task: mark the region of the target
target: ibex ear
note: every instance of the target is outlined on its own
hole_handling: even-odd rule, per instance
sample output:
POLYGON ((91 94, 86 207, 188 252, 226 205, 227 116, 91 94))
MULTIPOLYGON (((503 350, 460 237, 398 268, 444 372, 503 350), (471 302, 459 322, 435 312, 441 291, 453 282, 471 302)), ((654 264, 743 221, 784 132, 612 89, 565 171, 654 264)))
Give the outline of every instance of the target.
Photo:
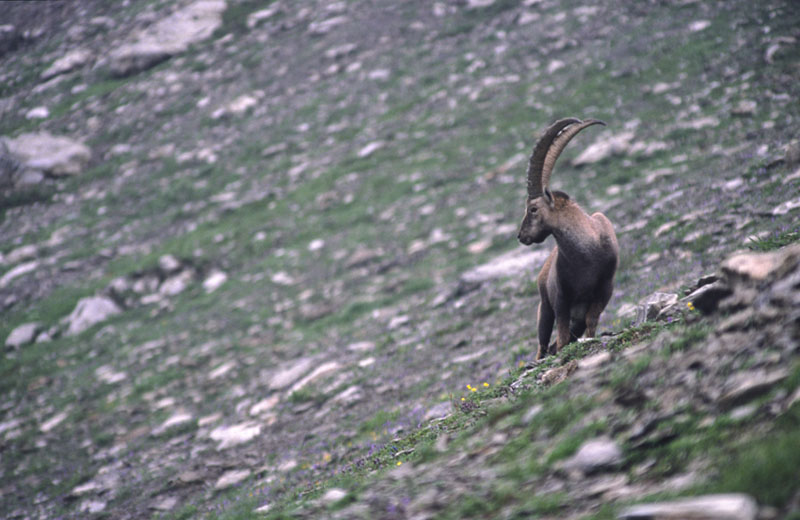
POLYGON ((545 187, 543 191, 543 196, 549 207, 552 208, 554 203, 553 195, 552 194, 549 189, 549 188, 545 187))

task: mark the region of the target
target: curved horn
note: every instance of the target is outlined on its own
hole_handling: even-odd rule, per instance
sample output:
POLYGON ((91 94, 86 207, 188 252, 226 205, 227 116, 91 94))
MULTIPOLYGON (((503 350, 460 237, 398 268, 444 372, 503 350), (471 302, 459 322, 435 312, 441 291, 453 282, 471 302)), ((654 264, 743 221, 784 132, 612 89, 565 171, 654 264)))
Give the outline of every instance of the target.
POLYGON ((592 119, 588 119, 582 122, 578 120, 572 120, 578 123, 563 130, 553 141, 546 153, 541 170, 541 184, 543 189, 549 185, 550 177, 556 161, 563 150, 574 136, 584 129, 595 124, 606 125, 603 121, 592 119))
POLYGON ((572 118, 566 118, 555 122, 547 128, 536 144, 529 159, 527 173, 528 197, 533 198, 541 196, 546 183, 543 183, 542 175, 543 167, 551 145, 558 134, 565 128, 572 124, 582 122, 578 119, 572 118))

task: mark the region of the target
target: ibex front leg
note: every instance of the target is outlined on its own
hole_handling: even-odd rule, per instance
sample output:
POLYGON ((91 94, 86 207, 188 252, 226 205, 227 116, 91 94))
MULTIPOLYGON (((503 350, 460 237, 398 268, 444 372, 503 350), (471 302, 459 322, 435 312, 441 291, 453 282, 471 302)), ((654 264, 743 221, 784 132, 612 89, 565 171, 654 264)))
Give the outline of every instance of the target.
POLYGON ((548 347, 555 319, 555 315, 549 303, 545 302, 544 297, 538 308, 538 337, 539 343, 536 360, 542 360, 548 353, 548 347))

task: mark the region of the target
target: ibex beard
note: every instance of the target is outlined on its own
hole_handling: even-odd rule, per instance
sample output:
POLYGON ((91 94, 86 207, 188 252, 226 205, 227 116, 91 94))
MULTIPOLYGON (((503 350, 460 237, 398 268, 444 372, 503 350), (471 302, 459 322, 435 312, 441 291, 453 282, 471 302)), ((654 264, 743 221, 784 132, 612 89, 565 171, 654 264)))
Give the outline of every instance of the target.
POLYGON ((611 298, 615 274, 619 263, 619 248, 613 227, 608 218, 601 213, 588 214, 564 192, 549 190, 549 181, 555 162, 570 140, 583 129, 596 124, 605 125, 602 121, 591 119, 584 121, 573 118, 557 120, 544 133, 537 143, 529 160, 527 174, 528 192, 525 214, 518 235, 519 241, 525 245, 542 242, 550 235, 554 236, 556 245, 547 258, 537 278, 540 301, 538 309, 538 361, 549 354, 556 354, 565 345, 583 336, 594 337, 600 316, 611 298), (557 329, 557 337, 554 346, 549 345, 554 323, 557 329))

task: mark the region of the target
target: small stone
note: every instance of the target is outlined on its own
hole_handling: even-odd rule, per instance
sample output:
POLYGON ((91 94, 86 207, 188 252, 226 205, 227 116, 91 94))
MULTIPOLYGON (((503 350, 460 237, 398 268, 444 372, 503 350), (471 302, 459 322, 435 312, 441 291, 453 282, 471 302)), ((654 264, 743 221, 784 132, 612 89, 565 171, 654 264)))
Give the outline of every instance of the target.
POLYGON ((66 411, 62 411, 41 424, 40 429, 43 433, 48 433, 61 423, 68 417, 68 413, 66 411))
MULTIPOLYGON (((800 140, 794 140, 785 146, 784 160, 787 165, 792 166, 800 162, 800 140)), ((800 173, 800 169, 789 177, 797 177, 800 173)))
POLYGON ((625 154, 628 151, 635 136, 634 132, 624 132, 614 135, 601 137, 589 146, 571 163, 575 166, 579 166, 597 163, 615 155, 625 154))
POLYGON ((364 158, 370 156, 376 151, 382 148, 386 144, 382 141, 375 141, 366 145, 357 152, 357 156, 360 158, 364 158))
POLYGON ((562 366, 552 368, 548 370, 542 375, 541 380, 542 384, 546 386, 554 385, 565 381, 578 367, 577 361, 573 360, 562 366))
POLYGON ((87 513, 94 514, 99 513, 105 510, 107 503, 103 501, 89 500, 84 502, 80 505, 79 510, 83 513, 87 513))
POLYGON ((217 379, 223 377, 236 367, 236 361, 229 361, 222 364, 210 372, 208 376, 209 380, 217 379))
POLYGON ((112 366, 107 365, 103 365, 95 370, 95 374, 98 379, 103 382, 107 384, 115 384, 124 380, 128 377, 124 372, 118 372, 114 370, 112 366))
POLYGON ((728 408, 742 404, 752 399, 769 391, 772 387, 786 379, 789 375, 788 371, 783 369, 779 369, 771 372, 758 371, 756 372, 746 372, 736 375, 728 385, 730 388, 720 397, 718 401, 721 407, 728 408))
POLYGON ((180 411, 170 416, 167 420, 158 427, 153 430, 152 435, 160 435, 174 427, 186 424, 192 421, 193 419, 192 415, 186 412, 180 411))
POLYGON ((731 114, 735 116, 752 116, 756 114, 757 110, 757 102, 753 100, 742 100, 736 105, 731 109, 731 114))
POLYGON ((25 115, 26 119, 45 119, 49 117, 50 113, 48 108, 44 106, 40 106, 32 109, 28 111, 25 115))
POLYGON ((349 344, 347 347, 348 350, 354 352, 365 352, 370 351, 375 349, 375 343, 368 341, 362 341, 349 344))
POLYGON ((281 390, 286 388, 299 379, 305 373, 310 369, 313 364, 312 358, 303 358, 299 360, 292 362, 273 376, 268 386, 269 390, 281 390))
POLYGON ((308 30, 311 35, 320 36, 327 34, 335 27, 348 21, 348 18, 344 16, 337 16, 318 22, 313 22, 309 25, 308 30))
POLYGON ((383 252, 379 250, 365 249, 358 249, 349 257, 345 264, 348 269, 359 268, 380 259, 383 254, 383 252))
POLYGON ((85 483, 77 486, 69 493, 69 497, 78 497, 94 492, 99 491, 103 489, 97 482, 93 481, 89 481, 85 483))
POLYGON ((637 308, 637 315, 634 322, 637 325, 656 319, 660 311, 678 302, 678 294, 657 292, 641 300, 637 308))
POLYGON ((150 504, 150 509, 157 511, 171 511, 176 507, 178 503, 178 499, 175 497, 163 497, 151 505, 150 504))
POLYGON ((269 411, 277 405, 279 401, 279 395, 273 395, 260 401, 252 406, 249 411, 250 416, 257 416, 269 411))
POLYGON ((41 79, 46 80, 58 75, 70 72, 86 64, 92 59, 92 55, 90 51, 85 49, 77 49, 70 51, 55 61, 52 65, 41 74, 41 79))
POLYGON ((247 469, 241 470, 230 470, 223 474, 217 481, 214 486, 214 490, 223 490, 234 486, 246 480, 251 475, 251 471, 247 469))
POLYGON ((347 496, 347 492, 345 490, 337 488, 331 488, 326 491, 320 499, 321 502, 326 505, 331 505, 341 500, 347 496))
POLYGON ((364 368, 373 365, 376 361, 374 357, 369 357, 362 359, 357 363, 359 367, 364 368))
POLYGON ((13 329, 6 339, 5 344, 6 348, 17 349, 28 344, 33 343, 39 330, 41 330, 41 325, 37 322, 31 322, 20 325, 13 329))
POLYGON ((288 149, 288 145, 284 142, 281 142, 266 148, 262 151, 261 155, 266 158, 266 157, 270 157, 278 154, 288 149))
POLYGON ((204 290, 208 293, 212 293, 224 284, 227 280, 227 274, 223 272, 218 270, 213 270, 203 282, 203 286, 204 290))
POLYGON ((289 286, 295 284, 295 279, 287 273, 283 271, 281 271, 272 275, 271 278, 272 282, 279 285, 289 286))
POLYGON ((228 113, 235 115, 241 115, 245 113, 250 109, 258 104, 258 100, 253 95, 245 94, 236 98, 228 104, 226 108, 228 113))
POLYGON ((79 334, 96 324, 104 321, 113 316, 122 312, 120 308, 109 298, 101 296, 93 296, 79 300, 74 310, 67 318, 68 326, 66 335, 70 336, 79 334))
POLYGON ((708 20, 697 20, 692 22, 691 22, 688 28, 690 32, 698 32, 704 30, 710 26, 711 22, 708 20))
POLYGON ((182 265, 180 261, 177 258, 170 254, 166 254, 161 256, 158 261, 159 270, 166 276, 173 274, 177 272, 181 269, 182 265))
POLYGON ((260 23, 272 17, 280 11, 277 7, 270 7, 256 11, 249 14, 247 20, 246 25, 249 30, 253 28, 260 23))
POLYGON ((563 463, 563 467, 567 470, 577 470, 585 474, 589 474, 616 467, 622 462, 622 451, 616 442, 608 438, 603 437, 585 441, 578 450, 576 454, 563 463))
POLYGON ((342 367, 337 361, 330 361, 319 366, 308 375, 293 385, 290 391, 290 393, 298 391, 310 383, 316 380, 329 375, 338 371, 342 367))
POLYGON ((796 209, 800 208, 800 197, 783 202, 776 207, 772 210, 772 214, 777 216, 780 215, 784 215, 789 213, 796 209))
POLYGON ((231 426, 221 426, 216 428, 209 434, 212 439, 219 442, 217 449, 222 450, 248 442, 260 434, 261 430, 261 425, 249 421, 231 426))
POLYGON ((757 519, 758 509, 757 504, 750 496, 742 494, 720 494, 718 495, 708 495, 683 499, 672 501, 638 505, 627 508, 617 517, 621 520, 685 520, 689 519, 706 520, 753 520, 757 519))
POLYGON ((194 276, 193 272, 190 270, 185 270, 177 275, 168 278, 159 286, 159 294, 166 296, 175 296, 185 291, 189 286, 193 280, 194 276))

